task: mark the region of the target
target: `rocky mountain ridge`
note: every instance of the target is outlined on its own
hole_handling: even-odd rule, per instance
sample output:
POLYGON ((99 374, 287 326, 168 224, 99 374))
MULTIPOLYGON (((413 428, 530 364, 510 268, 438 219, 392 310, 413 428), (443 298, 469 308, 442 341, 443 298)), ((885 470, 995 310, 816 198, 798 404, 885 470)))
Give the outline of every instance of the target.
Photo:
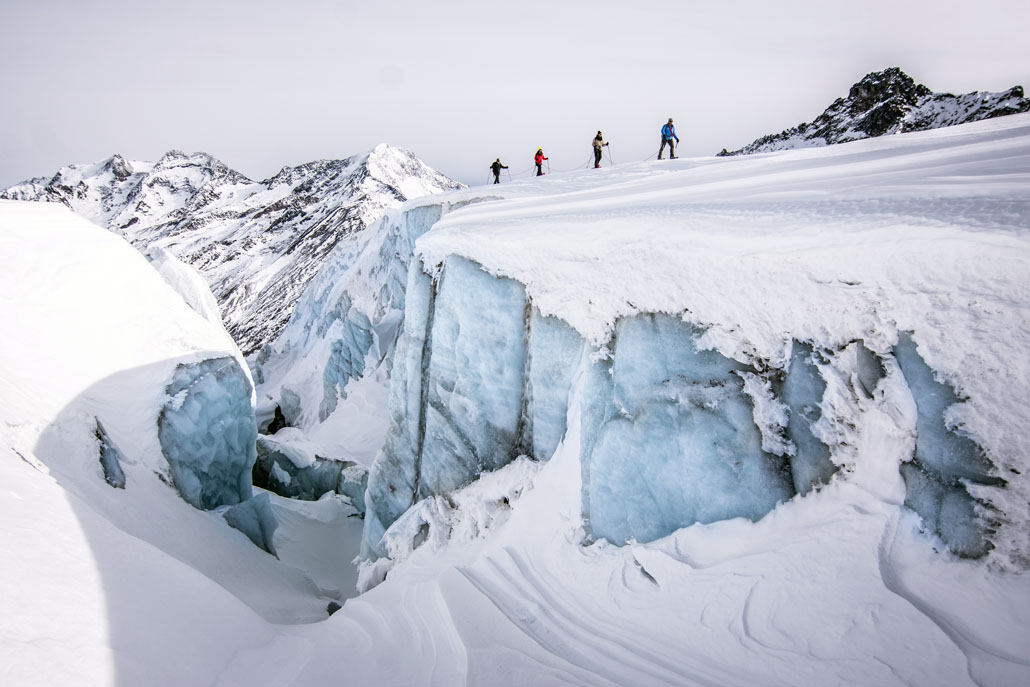
POLYGON ((720 156, 760 153, 797 148, 815 147, 890 134, 934 129, 1011 114, 1030 111, 1030 98, 1025 98, 1022 86, 1015 86, 1005 92, 993 93, 979 91, 956 96, 948 93, 936 93, 926 86, 917 83, 899 68, 894 67, 869 74, 851 87, 847 98, 839 98, 810 123, 802 123, 779 133, 765 136, 737 150, 721 150, 720 156))
POLYGON ((382 143, 369 152, 340 160, 321 160, 283 169, 269 179, 255 182, 206 153, 168 152, 156 162, 129 161, 117 154, 98 163, 64 167, 52 176, 32 179, 0 191, 0 199, 59 202, 84 217, 119 234, 145 253, 156 247, 165 248, 202 272, 219 303, 226 327, 245 352, 252 352, 276 338, 288 321, 299 296, 340 239, 372 225, 386 210, 414 197, 462 187, 434 170, 410 152, 382 143))

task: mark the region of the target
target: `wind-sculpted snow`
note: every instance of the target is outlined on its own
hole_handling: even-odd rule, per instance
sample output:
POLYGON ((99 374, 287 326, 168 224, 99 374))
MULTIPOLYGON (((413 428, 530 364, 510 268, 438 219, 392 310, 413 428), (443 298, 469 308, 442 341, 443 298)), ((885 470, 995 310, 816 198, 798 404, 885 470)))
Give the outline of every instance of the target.
POLYGON ((173 482, 182 497, 197 508, 210 509, 223 505, 232 505, 250 498, 251 472, 256 458, 255 445, 257 431, 251 401, 251 385, 246 375, 234 358, 214 358, 195 363, 178 365, 167 391, 169 397, 158 418, 158 437, 171 472, 173 482))

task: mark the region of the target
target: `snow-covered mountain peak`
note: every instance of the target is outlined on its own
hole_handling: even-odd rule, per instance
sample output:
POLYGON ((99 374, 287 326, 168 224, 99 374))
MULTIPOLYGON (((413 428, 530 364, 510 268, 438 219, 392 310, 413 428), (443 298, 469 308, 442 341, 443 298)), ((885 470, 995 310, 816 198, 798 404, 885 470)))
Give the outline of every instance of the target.
POLYGON ((409 152, 383 143, 365 153, 342 159, 325 159, 285 168, 268 180, 253 181, 207 153, 171 150, 155 162, 131 162, 117 154, 96 163, 64 167, 53 176, 33 179, 0 191, 0 199, 60 202, 81 216, 124 236, 145 254, 152 245, 165 248, 203 273, 219 302, 227 327, 247 353, 274 339, 285 324, 301 291, 342 237, 358 232, 379 218, 387 207, 396 207, 409 198, 462 187, 434 170, 409 152))
POLYGON ((917 83, 908 75, 899 68, 893 67, 885 70, 868 74, 860 81, 852 86, 846 99, 849 109, 854 113, 866 111, 876 106, 891 103, 903 103, 909 105, 915 105, 923 98, 933 93, 928 87, 917 83))
POLYGON ((132 164, 126 160, 120 155, 116 153, 109 158, 104 164, 104 170, 109 172, 117 179, 123 181, 133 174, 134 170, 132 164))
POLYGON ((406 197, 416 197, 429 194, 432 189, 449 180, 428 166, 411 151, 384 143, 380 143, 364 156, 362 164, 372 178, 406 197))
POLYGON ((748 154, 827 145, 883 135, 932 129, 1022 112, 1030 111, 1030 99, 1025 98, 1022 87, 1018 86, 996 93, 978 91, 957 96, 947 93, 935 93, 925 85, 919 84, 899 68, 892 67, 881 71, 869 73, 851 87, 847 97, 838 98, 817 118, 778 133, 765 136, 736 151, 723 150, 720 155, 748 154))

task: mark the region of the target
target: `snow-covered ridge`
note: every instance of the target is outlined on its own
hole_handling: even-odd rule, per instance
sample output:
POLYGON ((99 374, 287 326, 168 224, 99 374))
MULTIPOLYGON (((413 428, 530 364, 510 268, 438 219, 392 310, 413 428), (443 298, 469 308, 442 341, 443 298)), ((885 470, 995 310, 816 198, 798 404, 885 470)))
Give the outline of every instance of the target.
POLYGON ((337 242, 376 221, 386 209, 414 197, 461 187, 428 167, 412 153, 382 143, 369 152, 342 160, 323 160, 285 168, 268 180, 254 182, 207 154, 171 151, 156 162, 129 161, 117 155, 94 164, 68 166, 49 178, 36 178, 0 191, 0 199, 61 202, 80 215, 127 238, 145 254, 153 247, 164 248, 202 272, 219 303, 225 325, 246 353, 274 339, 284 327, 300 294, 337 242))
POLYGON ((1030 99, 1024 97, 1023 87, 1017 86, 1000 93, 974 92, 956 96, 948 93, 935 93, 895 67, 869 74, 852 86, 846 98, 839 98, 814 120, 758 139, 744 147, 733 151, 723 150, 719 155, 740 155, 827 145, 890 134, 928 130, 1022 112, 1030 111, 1030 99))
MULTIPOLYGON (((1028 204, 1023 194, 1030 154, 1030 115, 1016 116, 939 131, 858 142, 830 151, 802 151, 774 156, 684 161, 643 177, 651 163, 620 169, 588 189, 522 199, 526 187, 512 187, 510 199, 454 209, 418 240, 406 291, 404 330, 394 359, 390 430, 370 474, 364 553, 383 556, 386 530, 409 506, 430 495, 447 493, 524 454, 545 461, 567 430, 566 411, 578 378, 583 393, 582 430, 583 513, 590 533, 618 541, 652 539, 689 523, 742 515, 756 519, 778 502, 826 481, 837 469, 854 472, 867 411, 891 407, 898 436, 916 437, 905 500, 953 550, 978 556, 994 545, 993 560, 1004 566, 1026 567, 1027 443, 1003 428, 1021 426, 1030 374, 1023 352, 1029 303, 1011 297, 1026 288, 1028 204), (688 473, 708 442, 735 447, 735 487, 717 487, 718 460, 698 474, 713 482, 696 495, 668 489, 671 465, 691 455, 674 473, 688 473), (722 408, 705 422, 692 418, 689 407, 722 408), (818 382, 791 382, 807 365, 818 382), (804 415, 812 438, 790 424, 804 415), (791 407, 790 422, 768 419, 791 407), (685 455, 665 443, 697 446, 685 455), (717 438, 719 423, 726 423, 727 437, 717 438), (625 460, 642 462, 623 474, 625 460)), ((452 204, 472 194, 465 190, 433 200, 452 204)))

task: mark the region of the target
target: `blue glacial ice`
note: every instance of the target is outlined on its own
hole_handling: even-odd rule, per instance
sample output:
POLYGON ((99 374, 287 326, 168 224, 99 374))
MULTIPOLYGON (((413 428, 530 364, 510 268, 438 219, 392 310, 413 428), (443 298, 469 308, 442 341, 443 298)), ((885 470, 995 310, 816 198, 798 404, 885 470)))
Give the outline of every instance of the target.
POLYGON ((790 461, 794 488, 799 494, 807 494, 815 485, 827 483, 838 468, 831 460, 829 449, 818 437, 813 427, 823 415, 820 406, 827 384, 816 363, 816 353, 810 344, 794 341, 787 374, 780 390, 780 401, 787 406, 789 413, 787 435, 797 451, 790 461))
MULTIPOLYGON (((584 521, 588 536, 616 542, 653 540, 689 525, 739 517, 758 520, 783 501, 829 481, 837 470, 820 430, 829 364, 811 344, 795 342, 780 384, 765 383, 771 400, 787 410, 777 426, 759 429, 748 381, 777 375, 696 346, 702 331, 670 314, 643 314, 619 320, 609 349, 594 352, 577 332, 560 320, 540 314, 520 283, 490 274, 469 260, 451 255, 433 277, 414 261, 408 273, 403 331, 396 344, 389 401, 390 429, 369 473, 361 557, 385 557, 384 533, 412 506, 429 496, 447 494, 523 455, 547 461, 565 435, 572 385, 580 386, 581 458, 584 521), (762 431, 782 431, 782 451, 763 446, 762 431)), ((976 515, 980 510, 963 483, 997 484, 982 450, 970 439, 946 425, 945 410, 958 400, 953 391, 937 381, 906 336, 894 351, 918 405, 918 436, 914 460, 902 468, 908 490, 907 502, 955 552, 973 556, 986 552, 985 525, 976 515)), ((858 341, 853 373, 855 394, 872 399, 886 371, 882 361, 858 341)))
POLYGON ((301 410, 301 403, 300 396, 295 392, 287 387, 282 387, 280 394, 280 401, 279 406, 286 426, 295 426, 298 421, 301 410))
POLYGON ((322 422, 336 409, 339 398, 345 397, 345 388, 350 380, 360 378, 364 372, 366 357, 373 343, 372 325, 366 314, 350 306, 348 298, 346 313, 341 317, 342 329, 340 336, 330 343, 330 355, 323 371, 324 396, 319 409, 319 417, 322 422))
POLYGON ((565 432, 572 377, 585 350, 585 342, 573 329, 556 318, 543 316, 531 306, 521 283, 490 275, 470 260, 449 257, 436 282, 413 263, 409 277, 403 334, 396 345, 390 399, 391 429, 370 473, 363 554, 383 555, 380 539, 386 528, 417 501, 431 495, 448 493, 525 454, 539 460, 549 460, 565 432))
POLYGON ((229 525, 245 534, 255 545, 273 555, 277 555, 274 545, 273 537, 278 525, 278 521, 272 509, 268 493, 260 493, 252 498, 231 507, 224 512, 223 516, 229 525))
POLYGON ((549 460, 565 433, 573 378, 583 364, 587 364, 582 414, 583 434, 584 515, 593 536, 618 541, 655 539, 686 525, 735 517, 759 518, 794 493, 787 459, 764 452, 751 401, 739 373, 754 369, 712 351, 695 349, 696 330, 676 317, 650 314, 619 321, 613 361, 584 362, 590 347, 569 325, 536 311, 519 282, 489 274, 471 261, 451 256, 441 270, 438 283, 413 263, 409 277, 403 334, 397 345, 390 395, 391 424, 386 441, 370 472, 362 555, 367 558, 385 555, 382 538, 387 528, 421 498, 451 492, 523 454, 538 460, 549 460))
POLYGON ((519 434, 522 423, 526 342, 526 297, 524 287, 514 280, 493 277, 468 260, 450 257, 444 266, 435 300, 429 342, 425 418, 418 482, 419 496, 446 493, 471 482, 484 471, 497 469, 515 458, 521 447, 519 434))
POLYGON ((359 514, 364 514, 364 495, 367 484, 367 469, 350 461, 339 461, 317 456, 304 460, 299 460, 292 454, 290 445, 260 434, 257 438, 257 455, 253 470, 253 481, 254 485, 288 498, 311 501, 317 500, 328 492, 345 495, 359 514))
POLYGON ((906 505, 921 516, 927 528, 936 533, 953 553, 968 557, 978 557, 986 554, 991 548, 988 538, 989 525, 977 511, 977 502, 967 489, 965 484, 997 485, 1003 483, 992 474, 992 465, 981 447, 969 437, 947 424, 946 411, 961 400, 952 387, 937 380, 932 370, 919 353, 911 335, 903 333, 894 349, 894 354, 915 400, 917 409, 915 454, 912 461, 902 465, 902 474, 906 483, 906 505))
POLYGON ((861 340, 854 343, 856 387, 869 399, 873 398, 875 390, 880 380, 886 376, 886 371, 880 358, 868 348, 861 340))
POLYGON ((754 421, 752 404, 737 373, 747 367, 714 351, 695 349, 696 330, 677 318, 665 315, 643 315, 621 320, 616 329, 610 385, 605 383, 605 372, 595 373, 585 397, 602 400, 589 403, 584 410, 585 436, 597 436, 595 441, 584 441, 582 460, 584 479, 584 513, 591 536, 617 542, 654 540, 685 526, 736 517, 758 519, 793 494, 787 460, 762 451, 762 437, 754 421))
POLYGON ((125 489, 126 480, 121 464, 124 459, 122 454, 107 433, 98 418, 95 425, 94 435, 98 442, 99 458, 105 480, 112 487, 125 489))
MULTIPOLYGON (((335 411, 349 383, 366 375, 369 363, 392 365, 391 357, 405 305, 408 270, 416 239, 439 220, 443 209, 437 204, 387 214, 374 228, 368 243, 341 242, 302 295, 280 342, 261 351, 254 361, 254 374, 260 385, 271 379, 265 370, 283 365, 283 360, 294 360, 322 350, 322 341, 328 341, 328 358, 322 363, 322 388, 320 398, 297 397, 292 421, 285 405, 292 403, 281 397, 279 404, 290 426, 303 414, 324 421, 335 411)), ((274 396, 284 393, 280 388, 265 390, 274 396)))
POLYGON ((574 377, 583 356, 589 354, 586 343, 573 328, 558 318, 542 315, 533 307, 531 316, 528 340, 527 379, 528 383, 523 399, 525 416, 521 432, 522 440, 532 451, 523 451, 539 460, 549 460, 566 432, 570 393, 574 377))
POLYGON ((427 341, 427 330, 431 327, 430 316, 434 309, 437 284, 414 263, 410 269, 406 292, 406 306, 403 330, 395 348, 388 405, 390 424, 386 438, 369 473, 365 502, 366 511, 361 553, 366 558, 387 555, 381 541, 386 529, 415 502, 416 464, 421 447, 425 418, 422 391, 428 365, 430 347, 427 341))
POLYGON ((437 281, 422 272, 418 263, 411 266, 407 288, 404 332, 396 348, 389 404, 391 423, 386 440, 371 470, 366 498, 366 521, 362 552, 382 555, 380 540, 386 528, 419 499, 429 495, 447 493, 476 479, 482 472, 498 468, 527 450, 525 435, 526 298, 524 288, 516 281, 492 277, 467 259, 450 258, 437 281))
POLYGON ((251 385, 235 358, 221 357, 177 366, 167 390, 168 398, 158 416, 158 435, 162 451, 168 463, 173 483, 183 499, 198 508, 210 509, 223 505, 232 505, 248 499, 251 493, 251 474, 256 455, 255 445, 257 430, 251 402, 251 385))

